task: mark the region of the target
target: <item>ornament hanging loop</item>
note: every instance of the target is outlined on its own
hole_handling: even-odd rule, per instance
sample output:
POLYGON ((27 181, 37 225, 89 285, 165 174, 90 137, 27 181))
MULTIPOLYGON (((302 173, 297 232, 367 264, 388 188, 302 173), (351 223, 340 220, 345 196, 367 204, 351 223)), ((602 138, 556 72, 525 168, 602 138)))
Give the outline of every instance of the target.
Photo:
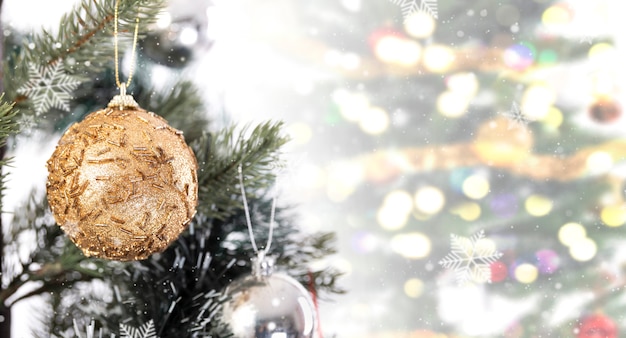
POLYGON ((108 108, 116 108, 120 110, 129 109, 135 109, 139 107, 138 103, 134 99, 131 95, 126 95, 126 84, 122 83, 120 87, 120 94, 114 96, 112 100, 108 104, 108 108))
POLYGON ((120 82, 119 65, 119 55, 118 28, 119 22, 118 18, 119 6, 119 0, 116 0, 115 4, 114 19, 114 46, 115 78, 116 84, 120 90, 120 95, 115 95, 108 105, 109 108, 117 108, 121 110, 129 108, 134 109, 139 107, 139 106, 131 95, 127 95, 126 90, 128 86, 130 86, 133 76, 136 59, 136 48, 138 36, 139 18, 139 12, 137 15, 135 22, 135 27, 132 48, 132 56, 128 79, 125 83, 120 82))
POLYGON ((269 276, 272 272, 275 259, 266 255, 268 254, 272 243, 275 214, 276 197, 274 197, 272 201, 268 239, 266 244, 263 250, 259 250, 256 243, 252 227, 250 213, 245 191, 242 166, 241 163, 238 167, 238 173, 244 208, 250 240, 254 251, 257 256, 252 259, 253 270, 253 274, 257 276, 269 276))
MULTIPOLYGON (((119 21, 118 17, 119 7, 119 1, 121 0, 116 0, 115 4, 114 21, 114 46, 115 68, 115 75, 116 85, 122 90, 122 84, 120 80, 119 69, 119 54, 118 29, 119 21)), ((138 36, 139 18, 139 14, 138 12, 135 21, 135 26, 133 39, 132 46, 131 58, 131 63, 129 72, 128 79, 125 83, 126 87, 130 86, 131 81, 133 76, 136 59, 136 49, 138 36)))
POLYGON ((252 265, 252 275, 259 277, 265 277, 269 276, 273 273, 275 261, 275 258, 271 256, 266 256, 265 251, 261 251, 256 255, 258 256, 251 259, 252 265))
POLYGON ((120 87, 120 96, 126 96, 126 84, 124 83, 122 83, 120 87))

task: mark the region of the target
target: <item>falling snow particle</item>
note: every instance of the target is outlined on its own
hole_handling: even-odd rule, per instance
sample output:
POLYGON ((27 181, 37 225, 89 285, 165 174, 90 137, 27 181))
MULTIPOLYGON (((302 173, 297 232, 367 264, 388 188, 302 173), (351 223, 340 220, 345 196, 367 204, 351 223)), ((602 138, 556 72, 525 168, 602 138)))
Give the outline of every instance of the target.
POLYGON ((70 111, 69 102, 71 98, 70 93, 78 87, 80 81, 70 76, 65 73, 63 63, 59 61, 53 64, 40 67, 32 63, 28 63, 28 72, 29 80, 21 87, 16 92, 26 96, 31 99, 37 115, 44 113, 53 108, 55 108, 66 111, 70 111))
POLYGON ((457 282, 461 285, 471 282, 480 283, 491 282, 491 264, 499 259, 503 255, 495 249, 492 241, 484 238, 484 231, 481 231, 468 238, 462 237, 451 234, 451 252, 438 263, 444 268, 453 270, 456 274, 457 282))

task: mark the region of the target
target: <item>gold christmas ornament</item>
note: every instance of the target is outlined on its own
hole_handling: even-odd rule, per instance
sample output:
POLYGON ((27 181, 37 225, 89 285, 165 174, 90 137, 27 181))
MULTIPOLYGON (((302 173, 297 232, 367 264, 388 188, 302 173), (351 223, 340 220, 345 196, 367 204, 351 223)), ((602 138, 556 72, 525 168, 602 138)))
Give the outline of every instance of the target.
MULTIPOLYGON (((186 143, 181 132, 169 126, 166 120, 153 113, 140 108, 131 96, 126 94, 126 87, 131 83, 133 66, 126 83, 120 83, 119 76, 117 26, 118 20, 118 3, 115 4, 115 66, 116 82, 121 94, 116 95, 106 108, 89 114, 83 121, 73 125, 64 133, 47 164, 49 172, 47 186, 48 201, 56 221, 76 245, 88 256, 125 261, 145 259, 154 253, 163 251, 186 227, 194 215, 198 200, 197 163, 192 150, 186 143)), ((134 58, 139 22, 136 18, 132 53, 134 58)))
POLYGON ((185 142, 181 132, 169 126, 164 119, 137 106, 131 96, 119 95, 111 102, 108 108, 89 114, 82 122, 72 125, 61 138, 57 147, 47 163, 49 173, 47 185, 48 201, 57 222, 73 241, 88 256, 120 260, 140 260, 165 249, 185 228, 195 213, 197 202, 197 164, 193 152, 185 142))

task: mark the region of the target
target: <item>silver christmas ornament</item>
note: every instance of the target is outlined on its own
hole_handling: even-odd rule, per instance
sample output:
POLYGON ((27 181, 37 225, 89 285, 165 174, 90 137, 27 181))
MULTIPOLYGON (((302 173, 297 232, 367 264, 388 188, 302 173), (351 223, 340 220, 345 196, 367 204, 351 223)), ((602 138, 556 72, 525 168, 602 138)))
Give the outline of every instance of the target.
POLYGON ((236 338, 312 338, 316 325, 316 314, 312 299, 307 291, 301 284, 291 277, 286 275, 273 273, 274 258, 267 256, 271 245, 274 225, 275 205, 275 198, 272 204, 268 241, 263 250, 258 249, 253 233, 249 210, 245 194, 242 165, 238 167, 240 184, 247 225, 253 249, 257 256, 251 260, 252 264, 252 273, 235 279, 227 288, 225 293, 228 298, 222 309, 222 322, 228 325, 236 338))
POLYGON ((273 259, 264 256, 264 252, 260 252, 258 258, 252 260, 253 266, 252 274, 243 276, 233 281, 226 290, 226 294, 230 299, 223 305, 223 323, 228 324, 235 337, 240 338, 312 338, 316 324, 315 310, 312 299, 306 289, 292 277, 278 273, 272 273, 273 265, 273 259))

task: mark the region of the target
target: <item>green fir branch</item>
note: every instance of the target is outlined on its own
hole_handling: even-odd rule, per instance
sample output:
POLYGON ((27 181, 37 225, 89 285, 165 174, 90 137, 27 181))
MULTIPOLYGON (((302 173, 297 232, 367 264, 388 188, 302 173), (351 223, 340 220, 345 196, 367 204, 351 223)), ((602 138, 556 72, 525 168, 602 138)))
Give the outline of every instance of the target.
MULTIPOLYGON (((201 94, 196 86, 193 82, 186 80, 181 80, 171 85, 171 89, 164 91, 157 91, 146 84, 145 87, 149 89, 141 90, 136 96, 137 102, 146 110, 154 112, 167 120, 170 125, 175 128, 184 132, 184 135, 187 142, 191 142, 201 137, 204 132, 207 128, 209 122, 206 116, 204 105, 201 94)), ((136 76, 137 80, 144 83, 144 79, 140 76, 136 76)))
POLYGON ((280 135, 282 122, 267 122, 257 126, 250 130, 249 126, 237 132, 237 127, 233 126, 211 135, 205 135, 191 144, 198 161, 199 201, 198 212, 208 217, 223 219, 242 207, 239 189, 239 182, 237 174, 237 167, 242 164, 246 189, 250 192, 249 198, 254 198, 254 193, 267 188, 271 185, 275 178, 274 169, 280 165, 278 149, 287 142, 288 138, 280 135))
MULTIPOLYGON (((62 17, 56 35, 44 29, 40 32, 29 37, 22 48, 12 55, 12 59, 5 63, 5 74, 11 74, 5 78, 7 91, 11 99, 19 102, 24 101, 26 97, 17 97, 16 89, 28 80, 27 66, 30 62, 39 66, 64 61, 66 71, 72 74, 80 74, 84 76, 102 71, 113 62, 113 41, 115 0, 98 1, 92 0, 84 0, 62 17)), ((139 16, 139 35, 144 37, 150 25, 156 21, 158 13, 165 9, 166 0, 127 0, 119 3, 119 29, 120 49, 122 53, 131 50, 128 40, 132 40, 135 18, 139 16)))
MULTIPOLYGON (((74 70, 81 72, 80 66, 86 61, 90 61, 86 67, 91 70, 99 64, 111 62, 108 54, 112 51, 111 37, 113 37, 115 8, 115 0, 104 1, 84 0, 61 18, 58 33, 54 35, 45 30, 33 37, 34 47, 29 56, 46 55, 45 63, 51 64, 60 60, 64 60, 71 56, 75 62, 74 70), (107 55, 103 63, 94 62, 94 55, 107 55), (103 53, 103 47, 108 49, 103 53)), ((155 22, 158 14, 165 6, 165 0, 128 0, 120 1, 118 14, 119 24, 119 40, 124 39, 125 32, 129 40, 132 36, 135 19, 139 17, 140 23, 139 28, 140 34, 145 35, 150 24, 155 22)))
POLYGON ((44 293, 57 292, 79 282, 105 278, 113 269, 114 263, 97 259, 87 259, 77 247, 66 238, 60 227, 56 225, 49 208, 44 194, 38 194, 32 193, 30 197, 21 207, 16 209, 21 212, 16 213, 4 238, 6 244, 3 283, 6 287, 0 292, 0 301, 4 301, 10 298, 29 282, 40 281, 42 285, 17 298, 12 299, 13 303, 26 298, 44 293), (20 239, 23 234, 27 236, 35 232, 37 245, 27 258, 22 258, 24 249, 31 246, 20 239))
MULTIPOLYGON (((18 111, 14 109, 14 105, 4 101, 4 93, 0 97, 0 148, 4 149, 6 147, 7 139, 18 132, 19 128, 18 124, 16 122, 16 118, 18 111)), ((1 168, 10 164, 11 160, 12 159, 4 158, 4 151, 2 151, 2 155, 0 159, 0 211, 4 211, 3 206, 4 193, 7 174, 1 168)))

